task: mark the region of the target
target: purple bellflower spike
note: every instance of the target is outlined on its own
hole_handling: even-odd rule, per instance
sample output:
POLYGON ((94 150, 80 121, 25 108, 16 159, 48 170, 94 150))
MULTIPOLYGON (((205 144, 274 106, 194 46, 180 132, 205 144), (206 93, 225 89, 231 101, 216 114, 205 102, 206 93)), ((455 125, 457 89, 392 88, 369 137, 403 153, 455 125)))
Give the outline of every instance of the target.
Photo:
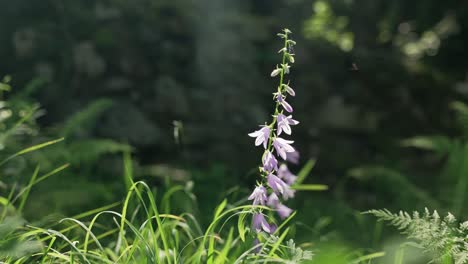
POLYGON ((277 100, 287 112, 292 113, 293 111, 293 109, 291 105, 287 102, 285 100, 282 95, 277 95, 277 100))
POLYGON ((296 120, 292 119, 292 115, 286 116, 282 114, 278 114, 277 117, 277 127, 278 135, 279 135, 284 131, 286 134, 291 135, 291 129, 290 125, 296 125, 300 123, 296 120))
POLYGON ((293 152, 289 152, 285 154, 288 154, 286 155, 286 159, 287 161, 297 165, 299 162, 300 155, 298 151, 297 150, 293 152))
POLYGON ((270 134, 270 128, 267 126, 262 126, 262 128, 258 130, 248 134, 250 137, 254 137, 256 138, 255 143, 256 146, 258 146, 262 144, 262 142, 264 147, 266 150, 268 141, 270 134))
POLYGON ((278 155, 282 157, 285 161, 286 159, 286 153, 295 151, 294 149, 290 144, 294 143, 294 141, 286 140, 282 138, 276 137, 273 141, 273 145, 278 155))
POLYGON ((277 160, 272 153, 268 150, 267 150, 265 155, 264 155, 262 160, 263 162, 263 169, 268 172, 270 172, 274 170, 278 170, 278 162, 277 160))
POLYGON ((277 171, 278 177, 285 181, 287 184, 291 186, 297 180, 297 176, 290 172, 286 164, 281 164, 278 170, 277 171))
POLYGON ((284 219, 290 216, 293 211, 292 209, 282 204, 278 204, 277 208, 277 212, 281 219, 284 219))
POLYGON ((248 200, 253 200, 253 205, 265 205, 265 203, 267 200, 267 192, 266 188, 261 185, 259 186, 257 186, 252 193, 248 198, 248 200))
POLYGON ((270 226, 264 217, 263 214, 259 213, 253 215, 253 228, 258 234, 262 229, 266 232, 269 233, 271 232, 271 228, 270 226))
POLYGON ((273 192, 268 198, 267 205, 273 208, 277 208, 276 207, 279 203, 279 198, 276 194, 276 193, 273 192))

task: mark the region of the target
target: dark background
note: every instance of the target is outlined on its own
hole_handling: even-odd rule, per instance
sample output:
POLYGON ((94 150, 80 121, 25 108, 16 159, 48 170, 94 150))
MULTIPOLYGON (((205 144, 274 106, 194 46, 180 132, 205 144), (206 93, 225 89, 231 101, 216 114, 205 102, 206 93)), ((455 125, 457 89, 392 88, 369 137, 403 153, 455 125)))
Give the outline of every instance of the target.
MULTIPOLYGON (((276 80, 268 76, 281 57, 277 53, 282 44, 276 33, 287 26, 296 42, 296 62, 292 68, 291 83, 298 95, 290 101, 295 110, 295 118, 301 122, 294 130, 295 147, 301 152, 301 166, 309 159, 316 159, 317 163, 306 183, 329 184, 329 192, 301 192, 291 206, 299 210, 297 219, 315 231, 306 235, 315 239, 339 237, 356 245, 371 246, 378 242, 372 232, 360 233, 376 222, 358 213, 373 208, 420 210, 426 206, 434 209, 455 211, 461 219, 467 216, 465 197, 453 195, 468 193, 467 186, 459 187, 468 176, 460 169, 447 169, 447 153, 435 153, 402 146, 401 141, 407 138, 425 135, 442 135, 464 146, 463 132, 450 105, 454 101, 466 101, 468 93, 468 4, 464 0, 386 1, 371 0, 315 1, 298 0, 246 1, 222 0, 97 0, 93 1, 25 0, 21 1, 0 1, 0 75, 11 75, 13 90, 10 97, 29 104, 40 103, 41 112, 37 116, 31 133, 43 138, 66 137, 65 144, 35 158, 45 168, 64 162, 72 163, 68 171, 33 192, 31 218, 52 213, 71 214, 119 199, 123 193, 120 150, 131 146, 135 164, 135 175, 159 189, 168 180, 183 184, 193 181, 201 218, 206 217, 225 196, 243 200, 256 181, 255 171, 261 154, 247 134, 269 119, 274 106, 271 94, 276 88, 276 80), (175 128, 181 137, 173 137, 175 128)), ((462 166, 466 159, 461 155, 456 166, 462 166)))

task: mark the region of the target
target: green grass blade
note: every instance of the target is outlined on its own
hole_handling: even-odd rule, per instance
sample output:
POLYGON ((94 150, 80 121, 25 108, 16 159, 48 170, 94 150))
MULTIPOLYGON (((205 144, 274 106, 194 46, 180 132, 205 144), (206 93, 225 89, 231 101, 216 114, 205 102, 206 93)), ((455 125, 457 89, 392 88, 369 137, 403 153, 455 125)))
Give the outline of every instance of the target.
POLYGON ((29 153, 51 145, 55 144, 64 140, 64 138, 60 138, 58 139, 49 141, 39 144, 29 147, 18 152, 10 156, 1 162, 0 161, 0 166, 12 159, 19 156, 29 153))

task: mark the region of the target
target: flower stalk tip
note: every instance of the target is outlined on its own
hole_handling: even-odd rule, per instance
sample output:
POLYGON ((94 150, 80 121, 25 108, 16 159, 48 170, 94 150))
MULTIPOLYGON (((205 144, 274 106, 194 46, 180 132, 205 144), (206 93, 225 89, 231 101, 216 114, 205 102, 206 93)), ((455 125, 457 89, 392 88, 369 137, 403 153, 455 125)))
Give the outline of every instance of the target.
MULTIPOLYGON (((282 202, 294 197, 295 191, 290 187, 295 182, 297 177, 288 170, 286 163, 279 164, 278 158, 280 157, 283 161, 298 162, 299 155, 292 145, 295 142, 278 136, 283 134, 292 135, 292 127, 300 123, 292 117, 293 108, 290 103, 286 101, 288 95, 294 97, 296 94, 289 81, 286 82, 286 75, 290 73, 291 66, 295 61, 295 55, 292 51, 296 42, 290 39, 289 36, 292 32, 288 29, 283 29, 283 31, 277 35, 284 40, 284 46, 277 52, 282 54, 282 60, 270 74, 271 77, 279 77, 279 84, 275 93, 273 93, 273 99, 275 103, 275 107, 270 124, 261 126, 261 128, 247 135, 251 137, 255 138, 255 146, 263 145, 262 165, 258 168, 261 178, 254 190, 248 198, 255 205, 267 206, 276 211, 280 219, 284 219, 290 216, 293 210, 282 203, 282 202)), ((276 224, 268 222, 262 213, 262 209, 253 209, 256 211, 253 216, 252 222, 253 228, 257 233, 262 232, 273 233, 276 228, 276 224)))

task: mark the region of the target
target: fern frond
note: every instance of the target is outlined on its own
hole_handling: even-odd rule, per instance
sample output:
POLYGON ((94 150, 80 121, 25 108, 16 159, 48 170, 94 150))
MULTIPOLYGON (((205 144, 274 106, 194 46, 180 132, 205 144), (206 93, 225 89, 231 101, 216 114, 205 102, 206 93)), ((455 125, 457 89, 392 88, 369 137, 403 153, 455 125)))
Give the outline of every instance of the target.
POLYGON ((60 131, 63 137, 67 137, 78 130, 82 129, 89 126, 90 124, 94 124, 96 120, 102 112, 109 108, 114 103, 109 99, 100 99, 95 101, 94 101, 88 105, 85 109, 79 111, 66 120, 64 124, 61 126, 60 131))
POLYGON ((72 160, 80 162, 92 162, 99 159, 102 156, 106 154, 112 154, 124 152, 128 151, 132 151, 132 149, 129 145, 120 143, 113 140, 107 139, 92 139, 88 140, 82 140, 75 143, 71 143, 68 148, 73 155, 72 160))
POLYGON ((380 210, 371 210, 366 212, 375 216, 381 221, 386 221, 397 228, 409 238, 417 241, 419 245, 427 251, 435 254, 435 261, 440 261, 448 257, 453 259, 456 264, 464 264, 468 263, 468 221, 457 225, 457 220, 452 214, 448 213, 446 217, 441 218, 437 211, 430 212, 427 207, 422 215, 416 211, 411 214, 401 211, 397 214, 393 213, 386 209, 380 210))

